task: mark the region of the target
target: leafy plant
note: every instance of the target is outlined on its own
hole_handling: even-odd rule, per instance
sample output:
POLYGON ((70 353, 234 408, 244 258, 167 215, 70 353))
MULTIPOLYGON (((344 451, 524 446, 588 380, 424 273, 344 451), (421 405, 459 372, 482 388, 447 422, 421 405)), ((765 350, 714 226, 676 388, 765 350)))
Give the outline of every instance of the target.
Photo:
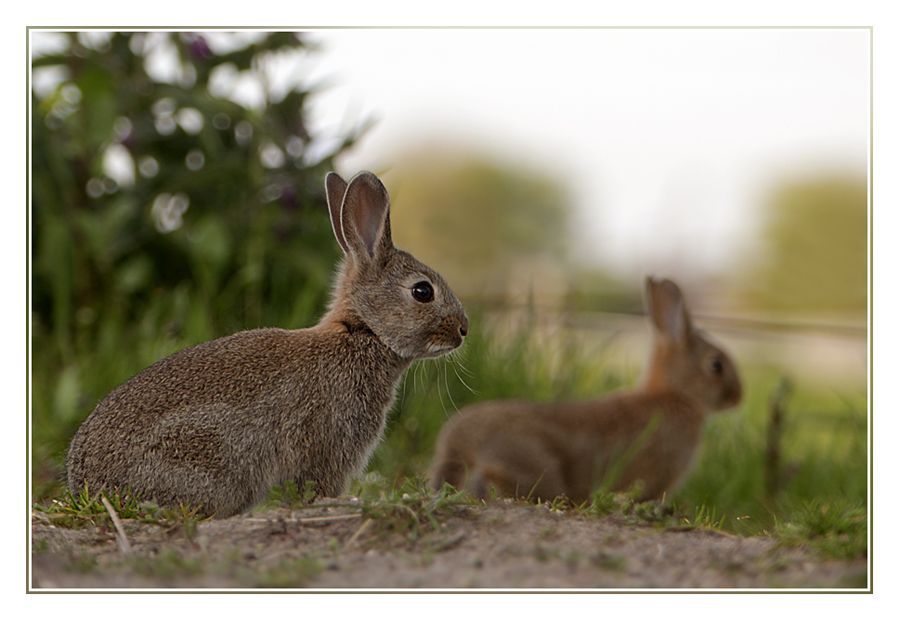
POLYGON ((154 503, 143 501, 129 491, 91 492, 85 484, 76 494, 66 488, 60 497, 34 504, 34 509, 54 524, 71 528, 77 528, 100 525, 111 526, 112 519, 101 498, 106 498, 118 517, 123 520, 136 520, 143 523, 155 524, 171 529, 180 528, 189 539, 195 535, 197 522, 205 518, 197 508, 180 505, 176 507, 160 507, 154 503))
POLYGON ((448 516, 460 507, 473 503, 473 499, 465 493, 456 491, 452 486, 446 485, 436 492, 430 489, 425 481, 419 477, 410 477, 397 487, 386 485, 384 479, 372 473, 356 482, 353 491, 359 497, 363 517, 372 521, 378 531, 385 533, 399 533, 404 535, 411 541, 416 541, 426 534, 440 529, 440 518, 448 516))
POLYGON ((37 498, 58 490, 62 450, 80 422, 103 395, 136 372, 177 349, 245 328, 271 325, 290 327, 306 325, 323 310, 337 252, 324 203, 323 179, 333 160, 359 136, 358 130, 341 135, 320 132, 310 124, 308 102, 316 93, 305 72, 298 72, 287 86, 272 85, 270 66, 279 57, 316 57, 304 34, 263 32, 255 35, 151 32, 36 33, 32 66, 32 303, 34 466, 37 498), (243 100, 234 89, 237 83, 255 88, 255 101, 243 100))
POLYGON ((868 532, 865 508, 844 500, 806 501, 789 513, 789 518, 776 524, 775 534, 785 545, 810 545, 828 556, 839 558, 857 558, 866 556, 868 541, 867 536, 868 532))
POLYGON ((275 486, 269 490, 266 501, 267 505, 271 506, 288 507, 307 506, 315 499, 317 495, 314 481, 305 481, 301 490, 298 486, 295 480, 291 480, 275 486))

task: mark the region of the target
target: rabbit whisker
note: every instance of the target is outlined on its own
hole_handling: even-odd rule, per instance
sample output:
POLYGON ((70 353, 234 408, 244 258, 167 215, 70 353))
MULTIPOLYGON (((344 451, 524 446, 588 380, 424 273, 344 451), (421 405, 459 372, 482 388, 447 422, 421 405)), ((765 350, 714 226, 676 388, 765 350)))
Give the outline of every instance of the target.
POLYGON ((454 412, 458 412, 459 409, 452 397, 452 394, 449 387, 448 378, 448 372, 447 370, 448 366, 448 362, 443 364, 444 384, 446 391, 447 389, 448 398, 451 404, 452 408, 454 412))
POLYGON ((462 372, 471 378, 473 378, 476 376, 465 365, 462 361, 462 351, 461 353, 462 346, 452 352, 451 356, 458 366, 462 372))
POLYGON ((418 362, 417 371, 417 377, 421 380, 423 390, 426 388, 427 374, 426 360, 422 360, 418 362))
POLYGON ((438 380, 437 392, 445 417, 449 419, 449 415, 446 408, 441 392, 440 382, 438 380))
POLYGON ((401 389, 401 395, 400 399, 402 402, 405 398, 406 392, 406 386, 410 372, 408 372, 404 374, 403 381, 401 389))
POLYGON ((416 375, 417 365, 418 361, 414 361, 411 365, 407 375, 413 375, 413 384, 414 382, 413 388, 414 392, 418 393, 418 387, 416 375))
POLYGON ((423 359, 417 362, 416 376, 417 380, 422 384, 420 390, 425 390, 428 377, 427 376, 427 372, 426 363, 423 359))
POLYGON ((457 365, 458 361, 454 358, 451 358, 451 363, 455 363, 451 365, 451 366, 456 376, 459 380, 473 395, 479 394, 470 386, 467 383, 460 375, 457 370, 457 365))

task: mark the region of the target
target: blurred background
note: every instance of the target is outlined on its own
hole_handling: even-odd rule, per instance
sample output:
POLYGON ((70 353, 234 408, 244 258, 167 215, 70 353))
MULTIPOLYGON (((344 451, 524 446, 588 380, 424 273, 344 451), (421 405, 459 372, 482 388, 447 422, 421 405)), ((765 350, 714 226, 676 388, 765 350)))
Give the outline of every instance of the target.
POLYGON ((643 275, 670 276, 683 286, 696 320, 734 354, 749 390, 741 408, 712 420, 698 468, 676 500, 718 512, 726 529, 759 533, 783 522, 836 511, 864 530, 867 487, 867 198, 869 83, 868 31, 815 29, 623 30, 364 30, 300 32, 32 32, 32 457, 35 500, 61 493, 64 451, 77 426, 108 391, 157 359, 191 344, 256 326, 305 327, 322 314, 337 253, 325 207, 322 177, 333 168, 347 177, 364 168, 381 175, 391 193, 394 241, 443 273, 466 305, 475 326, 458 360, 418 362, 409 372, 370 470, 394 482, 425 470, 439 427, 464 403, 506 396, 552 399, 590 398, 637 380, 650 342, 642 307, 643 275))

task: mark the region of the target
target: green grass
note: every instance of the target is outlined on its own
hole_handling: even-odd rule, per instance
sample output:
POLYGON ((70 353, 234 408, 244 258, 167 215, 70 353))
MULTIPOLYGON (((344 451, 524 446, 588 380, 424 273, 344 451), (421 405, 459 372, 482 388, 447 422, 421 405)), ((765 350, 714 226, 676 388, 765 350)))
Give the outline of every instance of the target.
POLYGON ((810 545, 831 557, 850 559, 866 555, 867 545, 866 514, 864 509, 851 501, 841 500, 819 502, 804 502, 788 513, 788 521, 780 521, 776 524, 775 533, 785 545, 810 545))
POLYGON ((362 516, 374 525, 374 531, 379 534, 400 533, 410 542, 418 541, 426 534, 440 530, 442 520, 475 501, 465 493, 456 491, 449 484, 437 491, 431 490, 422 477, 409 477, 398 486, 391 486, 379 475, 371 473, 356 481, 352 487, 352 493, 359 498, 362 516))
POLYGON ((191 557, 173 549, 167 549, 154 556, 135 556, 130 559, 130 566, 137 574, 147 577, 168 580, 173 580, 191 576, 196 576, 204 573, 204 564, 199 558, 191 557))
MULTIPOLYGON (((766 482, 767 440, 772 395, 780 390, 790 369, 754 366, 739 361, 745 386, 745 400, 737 410, 714 416, 707 426, 695 468, 678 493, 664 503, 670 508, 632 506, 613 496, 596 495, 582 512, 599 516, 617 513, 670 528, 715 528, 743 535, 771 534, 788 545, 805 544, 837 558, 861 558, 867 553, 867 430, 865 385, 836 387, 793 377, 792 390, 783 402, 784 420, 775 490, 766 482)), ((474 329, 461 350, 449 358, 416 362, 402 381, 386 433, 369 466, 369 473, 352 488, 364 504, 367 516, 416 538, 433 527, 435 515, 464 500, 445 490, 436 505, 422 483, 439 430, 459 408, 486 399, 521 398, 543 401, 590 398, 633 383, 641 370, 616 358, 604 342, 592 343, 564 331, 535 331, 529 323, 490 337, 474 329)), ((195 341, 185 337, 160 337, 152 318, 130 331, 131 347, 121 348, 122 334, 101 335, 99 344, 87 344, 64 364, 36 345, 33 370, 34 499, 47 511, 70 523, 107 519, 103 507, 88 497, 67 496, 62 484, 62 462, 68 440, 95 403, 121 381, 165 354, 195 341)), ((289 484, 272 490, 268 503, 283 506, 301 506, 312 499, 308 491, 289 484)), ((124 498, 109 498, 122 517, 138 516, 149 510, 124 498)), ((179 521, 156 510, 145 519, 179 521)), ((473 313, 472 326, 485 326, 473 313)), ((36 343, 47 336, 35 333, 36 343)))
MULTIPOLYGON (((155 524, 172 530, 179 529, 190 539, 195 535, 197 523, 204 518, 197 509, 182 505, 175 507, 160 507, 153 503, 142 501, 130 492, 102 492, 119 518, 124 520, 131 519, 150 524, 155 524)), ((54 525, 70 528, 81 528, 101 525, 112 526, 112 518, 102 502, 100 492, 91 492, 86 485, 76 495, 67 489, 58 497, 34 504, 34 509, 38 511, 54 525)))
POLYGON ((299 588, 305 586, 314 577, 322 571, 322 563, 317 559, 305 556, 281 560, 276 566, 268 568, 261 572, 254 575, 254 586, 261 588, 299 588))
MULTIPOLYGON (((740 364, 746 396, 739 409, 713 416, 705 431, 700 453, 691 474, 674 497, 666 499, 671 513, 655 517, 667 527, 712 528, 743 535, 772 535, 791 545, 805 543, 831 556, 857 559, 866 555, 867 529, 867 430, 865 385, 837 387, 794 378, 783 401, 784 418, 774 490, 766 483, 768 431, 772 396, 784 390, 788 369, 740 364), (833 516, 835 510, 851 518, 812 520, 813 515, 833 516)), ((460 353, 448 359, 418 363, 407 376, 385 438, 375 454, 370 468, 395 482, 427 470, 437 433, 457 408, 484 399, 525 398, 539 401, 590 398, 633 383, 640 369, 627 367, 610 355, 604 343, 592 345, 562 333, 535 335, 526 327, 500 339, 488 339, 473 333, 460 353)), ((579 509, 597 515, 626 512, 637 520, 654 522, 653 507, 631 508, 612 495, 595 495, 588 507, 579 509)))
POLYGON ((613 492, 600 489, 593 494, 590 500, 572 508, 579 514, 592 517, 614 516, 628 523, 646 526, 654 526, 669 530, 690 530, 697 529, 722 530, 724 518, 716 509, 703 506, 685 505, 679 502, 651 501, 637 502, 635 491, 623 492, 613 492))
POLYGON ((295 508, 309 505, 316 498, 315 481, 306 481, 302 489, 298 487, 295 480, 290 480, 271 488, 264 503, 266 506, 295 508))

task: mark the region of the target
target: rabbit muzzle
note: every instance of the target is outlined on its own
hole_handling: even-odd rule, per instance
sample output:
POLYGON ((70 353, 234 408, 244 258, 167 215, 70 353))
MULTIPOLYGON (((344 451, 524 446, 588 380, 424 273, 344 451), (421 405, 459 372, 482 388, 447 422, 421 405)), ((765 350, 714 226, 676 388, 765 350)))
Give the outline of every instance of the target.
POLYGON ((740 384, 734 384, 725 386, 720 399, 720 405, 721 409, 727 409, 735 406, 739 404, 742 398, 742 388, 740 384))
POLYGON ((458 316, 449 316, 444 318, 441 322, 437 330, 431 335, 426 344, 426 350, 429 355, 434 356, 439 356, 448 353, 461 345, 468 332, 468 320, 464 313, 458 316))

